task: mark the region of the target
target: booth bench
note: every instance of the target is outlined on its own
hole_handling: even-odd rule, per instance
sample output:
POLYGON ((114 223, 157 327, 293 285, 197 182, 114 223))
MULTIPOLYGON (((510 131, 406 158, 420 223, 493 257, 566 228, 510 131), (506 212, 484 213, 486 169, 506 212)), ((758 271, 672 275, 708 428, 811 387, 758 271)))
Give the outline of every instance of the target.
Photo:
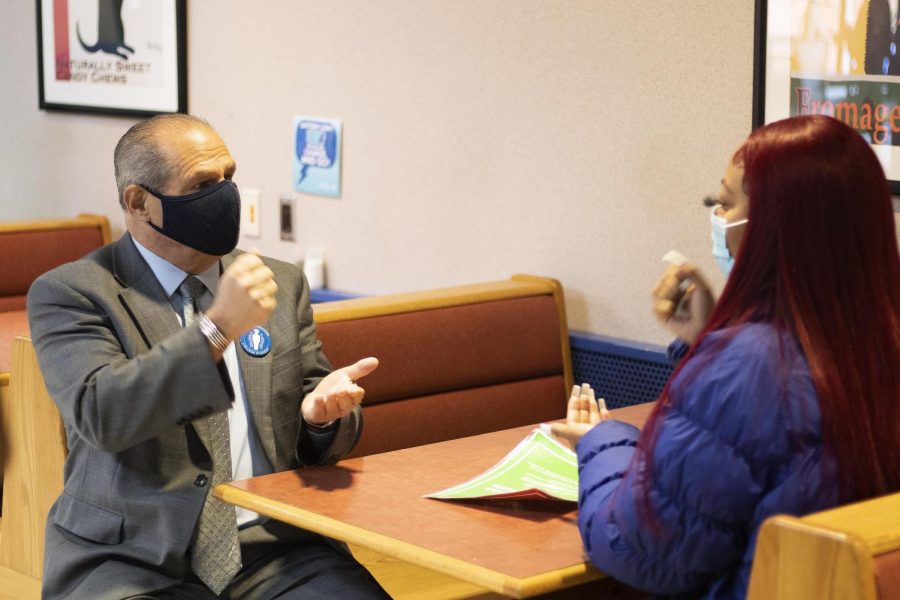
POLYGON ((0 223, 0 365, 0 494, 3 498, 0 522, 0 600, 39 597, 40 558, 43 548, 43 521, 61 486, 62 460, 64 453, 64 437, 55 407, 46 395, 36 363, 29 362, 30 343, 23 339, 16 343, 20 357, 18 393, 11 393, 11 369, 14 338, 27 335, 26 294, 33 281, 42 274, 64 263, 73 261, 111 241, 109 222, 105 216, 82 214, 75 218, 0 223), (50 473, 49 481, 41 480, 45 473, 50 473), (52 457, 57 454, 61 457, 55 463, 52 457), (47 431, 55 432, 48 437, 43 434, 47 431))
MULTIPOLYGON (((0 223, 0 385, 4 388, 9 384, 11 342, 17 335, 27 335, 26 294, 33 281, 42 274, 62 264, 76 260, 93 250, 110 242, 110 230, 107 218, 99 215, 82 214, 75 218, 0 223)), ((0 394, 7 394, 3 388, 0 394)))
POLYGON ((335 366, 344 366, 369 355, 380 359, 380 367, 363 381, 365 422, 362 436, 351 457, 384 452, 494 431, 565 417, 567 395, 573 381, 562 287, 555 280, 518 274, 510 280, 385 296, 360 298, 313 305, 317 329, 325 353, 335 366))
MULTIPOLYGON (((352 455, 360 456, 565 417, 566 398, 572 379, 562 287, 555 280, 521 275, 510 280, 388 296, 361 298, 315 306, 314 313, 324 350, 334 365, 341 366, 370 355, 380 358, 380 368, 363 382, 367 393, 364 401, 365 423, 362 436, 352 455)), ((0 434, 7 444, 0 537, 0 600, 38 598, 42 572, 44 523, 50 507, 61 491, 66 441, 60 417, 44 386, 30 339, 19 337, 13 344, 9 406, 0 415, 0 434)))

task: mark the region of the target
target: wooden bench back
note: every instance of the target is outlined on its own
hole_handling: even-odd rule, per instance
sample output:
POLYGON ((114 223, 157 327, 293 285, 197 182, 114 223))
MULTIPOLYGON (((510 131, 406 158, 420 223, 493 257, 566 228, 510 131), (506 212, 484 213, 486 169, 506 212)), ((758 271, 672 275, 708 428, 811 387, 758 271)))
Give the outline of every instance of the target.
POLYGON ((748 600, 887 600, 900 598, 900 492, 875 499, 843 506, 803 517, 775 516, 766 520, 760 530, 756 548, 748 600))
POLYGON ((3 478, 2 515, 0 524, 0 600, 39 598, 43 568, 44 528, 49 509, 62 491, 66 450, 64 429, 58 410, 46 390, 31 341, 18 337, 13 343, 11 376, 8 396, 4 396, 0 409, 0 459, 3 478))
POLYGON ((351 456, 362 456, 504 429, 564 417, 567 392, 573 381, 562 287, 556 280, 520 275, 509 280, 394 295, 360 298, 314 305, 314 314, 324 351, 335 366, 342 366, 369 355, 380 358, 380 368, 365 380, 365 424, 361 440, 351 456))

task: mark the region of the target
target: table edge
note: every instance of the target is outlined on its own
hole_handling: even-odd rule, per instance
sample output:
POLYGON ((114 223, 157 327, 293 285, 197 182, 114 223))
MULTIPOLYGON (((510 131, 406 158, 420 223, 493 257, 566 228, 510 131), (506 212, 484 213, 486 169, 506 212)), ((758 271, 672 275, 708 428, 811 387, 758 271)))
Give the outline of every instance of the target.
POLYGON ((597 580, 606 577, 591 564, 587 562, 529 577, 521 578, 512 576, 408 543, 288 504, 269 499, 263 499, 252 493, 225 483, 213 488, 214 496, 225 502, 250 510, 285 523, 345 542, 350 542, 400 560, 476 584, 488 590, 517 598, 524 598, 597 580))

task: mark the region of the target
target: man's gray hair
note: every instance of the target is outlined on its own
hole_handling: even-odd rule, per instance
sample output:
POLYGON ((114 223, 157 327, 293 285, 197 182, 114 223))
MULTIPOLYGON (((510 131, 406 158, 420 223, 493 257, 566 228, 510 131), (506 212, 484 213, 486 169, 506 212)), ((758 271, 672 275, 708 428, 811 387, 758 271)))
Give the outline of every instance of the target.
POLYGON ((136 123, 120 139, 114 151, 114 166, 120 206, 124 209, 124 192, 128 185, 135 184, 146 186, 157 191, 164 188, 173 175, 171 162, 159 146, 160 136, 171 130, 186 130, 199 126, 212 129, 208 122, 201 118, 184 113, 158 115, 136 123))

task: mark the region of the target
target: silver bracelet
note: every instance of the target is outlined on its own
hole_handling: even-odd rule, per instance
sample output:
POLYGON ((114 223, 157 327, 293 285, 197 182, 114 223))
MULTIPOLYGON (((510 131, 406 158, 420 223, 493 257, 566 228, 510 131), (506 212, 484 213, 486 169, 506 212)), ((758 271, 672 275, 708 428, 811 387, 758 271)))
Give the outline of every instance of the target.
POLYGON ((230 343, 215 323, 204 314, 199 312, 197 320, 200 330, 207 339, 220 353, 224 353, 230 343))

